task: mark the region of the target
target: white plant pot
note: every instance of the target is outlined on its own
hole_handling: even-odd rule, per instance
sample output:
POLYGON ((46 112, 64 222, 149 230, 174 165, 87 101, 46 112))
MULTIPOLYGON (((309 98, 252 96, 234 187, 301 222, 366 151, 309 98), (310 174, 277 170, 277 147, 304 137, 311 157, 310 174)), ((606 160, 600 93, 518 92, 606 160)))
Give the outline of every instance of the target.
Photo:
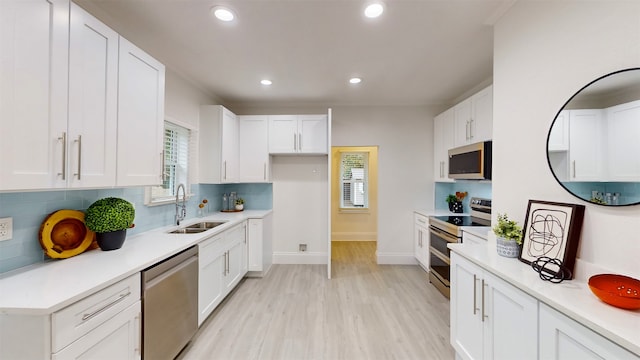
POLYGON ((243 204, 236 204, 235 207, 236 210, 241 211, 243 210, 244 206, 243 204))
POLYGON ((515 240, 508 240, 502 237, 496 237, 496 245, 497 253, 502 256, 507 257, 514 258, 518 257, 520 252, 520 248, 518 244, 517 244, 515 240))

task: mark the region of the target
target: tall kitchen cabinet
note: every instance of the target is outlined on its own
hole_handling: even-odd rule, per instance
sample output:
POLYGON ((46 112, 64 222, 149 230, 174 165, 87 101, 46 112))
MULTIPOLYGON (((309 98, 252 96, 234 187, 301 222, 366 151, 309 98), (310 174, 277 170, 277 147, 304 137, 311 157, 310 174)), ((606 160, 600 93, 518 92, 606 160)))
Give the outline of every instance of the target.
POLYGON ((0 2, 0 45, 4 54, 0 59, 0 133, 4 136, 0 144, 0 190, 17 190, 145 185, 160 184, 161 178, 162 129, 164 113, 164 66, 137 48, 82 9, 66 0, 9 0, 0 2))
POLYGON ((453 108, 454 112, 454 146, 456 147, 483 141, 490 140, 492 136, 493 108, 493 86, 488 86, 474 95, 458 104, 453 108))
POLYGON ((248 115, 246 116, 238 116, 239 130, 239 181, 242 183, 262 183, 271 181, 271 168, 269 150, 268 116, 264 115, 248 115))
POLYGON ((58 188, 66 186, 66 179, 61 175, 66 173, 67 94, 68 82, 69 0, 32 0, 28 1, 4 0, 0 2, 0 48, 2 52, 0 59, 0 135, 0 190, 58 188))
POLYGON ((269 153, 274 154, 328 154, 328 124, 326 115, 279 115, 277 116, 269 116, 269 153))
POLYGON ((454 109, 452 108, 435 117, 434 122, 434 182, 453 182, 454 180, 449 178, 448 175, 449 164, 448 150, 454 147, 454 109))
POLYGON ((200 182, 217 184, 228 183, 237 183, 239 179, 239 126, 237 116, 231 111, 220 105, 206 105, 200 107, 199 146, 199 162, 200 182))
POLYGON ((450 341, 459 357, 466 360, 475 359, 538 359, 538 301, 532 297, 491 274, 455 253, 451 251, 451 319, 450 323, 451 331, 450 341), (517 320, 517 326, 513 323, 517 320))

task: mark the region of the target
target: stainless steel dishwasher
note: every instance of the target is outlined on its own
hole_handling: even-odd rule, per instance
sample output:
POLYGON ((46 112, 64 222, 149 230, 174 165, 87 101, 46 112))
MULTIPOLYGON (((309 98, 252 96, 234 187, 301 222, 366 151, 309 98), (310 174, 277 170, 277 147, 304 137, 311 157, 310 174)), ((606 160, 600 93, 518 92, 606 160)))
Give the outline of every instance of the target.
POLYGON ((188 343, 197 330, 198 312, 198 247, 194 246, 176 255, 142 271, 143 307, 143 326, 142 330, 143 342, 143 358, 147 360, 174 359, 188 343))

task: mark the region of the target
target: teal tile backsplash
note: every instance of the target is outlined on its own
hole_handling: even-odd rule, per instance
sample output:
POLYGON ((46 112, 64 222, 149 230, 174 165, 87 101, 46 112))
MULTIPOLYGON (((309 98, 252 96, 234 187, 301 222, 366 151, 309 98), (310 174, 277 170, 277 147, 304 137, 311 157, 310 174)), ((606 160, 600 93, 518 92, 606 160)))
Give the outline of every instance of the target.
POLYGON ((463 212, 470 212, 469 203, 470 197, 478 197, 491 199, 492 195, 492 188, 490 182, 471 181, 459 180, 451 183, 443 183, 439 182, 435 184, 434 208, 437 210, 448 210, 448 204, 446 201, 446 197, 450 194, 455 194, 455 192, 468 192, 468 196, 463 200, 463 212))
MULTIPOLYGON (((135 228, 128 230, 128 234, 134 234, 173 224, 175 212, 175 206, 171 204, 148 207, 144 203, 144 187, 92 190, 73 190, 9 193, 0 193, 0 218, 13 217, 13 236, 11 240, 0 242, 0 273, 49 260, 44 255, 38 240, 40 226, 47 215, 57 210, 66 209, 84 210, 96 200, 106 197, 120 197, 133 203, 136 211, 135 228)), ((197 216, 197 206, 204 197, 210 202, 210 212, 219 211, 222 206, 222 194, 234 191, 245 200, 245 209, 272 209, 272 184, 226 184, 222 185, 202 184, 191 185, 191 192, 194 196, 187 201, 187 220, 197 216)))

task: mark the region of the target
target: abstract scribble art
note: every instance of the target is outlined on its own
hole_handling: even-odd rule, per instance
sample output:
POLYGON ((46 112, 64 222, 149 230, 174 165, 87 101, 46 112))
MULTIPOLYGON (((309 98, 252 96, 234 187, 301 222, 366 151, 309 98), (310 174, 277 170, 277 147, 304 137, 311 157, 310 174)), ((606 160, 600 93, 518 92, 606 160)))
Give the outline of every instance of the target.
POLYGON ((523 237, 522 250, 519 257, 520 261, 531 264, 541 257, 546 257, 552 259, 557 259, 572 272, 575 261, 584 213, 584 206, 580 205, 559 203, 533 200, 529 200, 523 231, 523 237))

